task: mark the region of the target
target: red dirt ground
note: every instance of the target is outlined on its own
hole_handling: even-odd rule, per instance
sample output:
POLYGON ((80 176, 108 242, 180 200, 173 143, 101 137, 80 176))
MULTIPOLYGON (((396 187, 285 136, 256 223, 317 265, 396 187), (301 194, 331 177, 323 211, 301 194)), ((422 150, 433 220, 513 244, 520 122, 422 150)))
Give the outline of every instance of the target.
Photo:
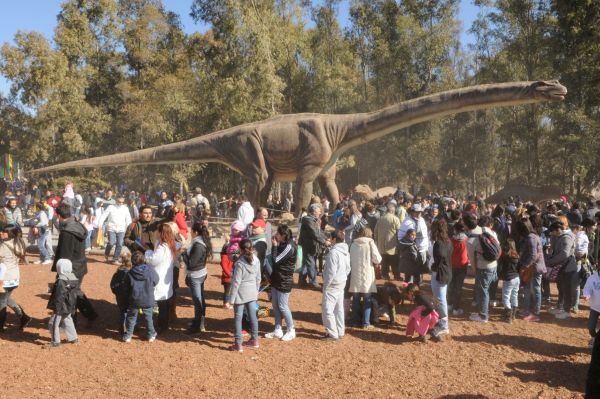
MULTIPOLYGON (((590 355, 585 327, 587 305, 578 317, 565 321, 557 321, 545 312, 540 323, 517 321, 511 326, 500 321, 500 309, 493 310, 492 322, 485 324, 469 322, 467 316, 451 319, 452 339, 439 343, 421 343, 405 337, 404 328, 410 305, 403 305, 400 328, 379 328, 369 331, 349 329, 347 336, 339 342, 322 342, 317 339, 323 332, 320 313, 320 293, 312 290, 293 289, 290 304, 296 324, 298 338, 289 343, 260 339, 260 350, 247 350, 242 354, 227 351, 233 339, 232 312, 221 307, 220 267, 216 264, 209 265, 210 275, 206 283, 208 332, 190 338, 183 333, 193 313, 192 303, 182 277, 177 310, 179 319, 174 322, 172 330, 151 344, 136 336, 131 344, 120 342, 116 327, 118 316, 108 282, 116 267, 99 262, 101 258, 92 256, 83 289, 101 315, 92 328, 79 327, 81 343, 48 350, 49 334, 46 328, 48 317, 46 287, 54 277, 48 266, 26 265, 21 266, 22 283, 13 296, 35 319, 23 333, 16 329, 14 315, 10 315, 7 331, 0 339, 0 351, 4 363, 0 397, 21 398, 79 397, 166 398, 199 396, 206 397, 319 397, 502 398, 581 398, 590 355)), ((260 319, 261 336, 272 328, 273 318, 260 319)), ((466 300, 471 298, 472 281, 468 280, 466 300)), ((261 293, 262 305, 266 304, 266 295, 261 293)))

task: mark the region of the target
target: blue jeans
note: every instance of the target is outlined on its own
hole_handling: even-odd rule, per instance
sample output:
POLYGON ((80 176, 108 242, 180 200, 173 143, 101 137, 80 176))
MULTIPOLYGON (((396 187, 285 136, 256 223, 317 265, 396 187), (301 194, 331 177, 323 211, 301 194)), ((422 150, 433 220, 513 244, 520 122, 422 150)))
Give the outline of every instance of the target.
POLYGON ((436 307, 439 315, 439 320, 437 324, 440 328, 448 329, 448 318, 447 295, 447 291, 448 285, 439 283, 436 278, 438 272, 432 271, 431 281, 431 285, 432 293, 439 303, 436 307))
POLYGON ((286 293, 279 291, 275 288, 271 288, 271 293, 272 297, 271 299, 275 322, 275 328, 281 328, 282 324, 282 318, 286 318, 285 319, 288 331, 289 330, 294 328, 294 324, 291 312, 288 304, 290 292, 286 293))
POLYGON ((314 286, 317 284, 316 279, 317 274, 316 269, 316 265, 315 256, 313 255, 304 254, 303 263, 300 275, 300 282, 306 282, 307 274, 310 280, 310 284, 314 286))
POLYGON ((479 313, 483 319, 487 320, 489 316, 489 297, 490 299, 489 290, 490 286, 497 278, 496 272, 496 268, 491 269, 476 269, 475 290, 475 295, 476 301, 480 308, 479 313))
POLYGON ((205 316, 206 305, 205 301, 204 288, 204 283, 207 277, 207 275, 199 278, 192 278, 188 276, 186 278, 186 284, 190 289, 192 298, 194 305, 194 323, 200 323, 201 317, 205 316))
POLYGON ((38 250, 39 248, 40 254, 40 259, 42 262, 50 259, 52 257, 51 256, 47 248, 48 244, 48 240, 51 240, 51 232, 49 228, 46 228, 46 229, 45 233, 39 236, 37 240, 38 250))
POLYGON ((516 309, 518 306, 518 297, 520 282, 520 277, 516 277, 511 280, 504 280, 502 287, 502 302, 505 309, 516 309))
POLYGON ((258 325, 257 316, 256 301, 251 301, 243 304, 234 304, 234 312, 235 334, 235 342, 238 346, 242 344, 242 321, 245 309, 250 321, 251 335, 252 340, 258 339, 258 325))
POLYGON ((532 313, 537 316, 540 312, 542 298, 541 289, 542 278, 542 274, 535 271, 529 283, 525 285, 524 296, 524 310, 532 313))
MULTIPOLYGON (((127 316, 126 325, 127 328, 126 335, 127 338, 132 338, 133 334, 137 321, 139 310, 139 308, 129 308, 127 312, 127 316)), ((151 307, 149 308, 143 308, 142 312, 145 318, 146 322, 148 336, 146 337, 151 338, 156 336, 156 332, 154 328, 153 318, 153 308, 151 307)))
POLYGON ((372 302, 371 293, 352 293, 352 315, 355 325, 361 325, 364 327, 370 326, 370 321, 372 302), (362 309, 361 308, 361 299, 363 300, 362 309))
POLYGON ((114 245, 116 245, 114 254, 112 259, 114 261, 118 260, 122 249, 124 237, 125 232, 118 232, 108 231, 108 235, 109 241, 106 247, 105 252, 105 256, 109 256, 110 253, 114 245))
POLYGON ((91 238, 93 231, 94 230, 88 230, 87 233, 85 241, 85 248, 86 250, 90 248, 91 248, 91 238))

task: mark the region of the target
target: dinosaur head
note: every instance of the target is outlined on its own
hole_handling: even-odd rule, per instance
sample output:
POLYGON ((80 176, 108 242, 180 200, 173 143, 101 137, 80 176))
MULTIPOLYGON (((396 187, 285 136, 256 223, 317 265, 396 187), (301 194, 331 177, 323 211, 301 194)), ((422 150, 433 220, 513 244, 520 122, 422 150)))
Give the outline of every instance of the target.
POLYGON ((542 100, 547 100, 560 101, 564 100, 567 93, 567 89, 556 80, 552 80, 550 81, 537 81, 531 84, 530 88, 533 92, 535 97, 542 100))

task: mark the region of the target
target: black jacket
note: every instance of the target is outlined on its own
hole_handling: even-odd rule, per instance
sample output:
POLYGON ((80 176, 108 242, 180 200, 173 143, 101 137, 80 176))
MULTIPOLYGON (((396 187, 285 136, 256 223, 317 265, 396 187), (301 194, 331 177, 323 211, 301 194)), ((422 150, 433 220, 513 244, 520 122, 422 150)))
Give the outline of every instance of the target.
POLYGON ((85 240, 87 236, 87 229, 72 217, 67 219, 60 224, 60 230, 57 248, 51 271, 56 272, 56 264, 59 259, 69 259, 72 263, 73 273, 79 280, 87 274, 87 261, 85 253, 85 240))
POLYGON ((79 280, 72 280, 61 277, 59 277, 55 282, 46 308, 53 310, 56 314, 63 315, 68 315, 75 312, 80 283, 79 280))
POLYGON ((298 244, 302 247, 304 254, 313 256, 317 255, 319 249, 325 245, 326 239, 324 234, 319 227, 318 221, 312 216, 309 215, 302 218, 298 244))
POLYGON ((425 317, 431 313, 435 308, 433 300, 430 296, 420 291, 415 295, 414 301, 415 305, 420 306, 421 304, 425 308, 421 313, 422 316, 425 317))
POLYGON ((503 254, 498 261, 498 268, 497 273, 500 279, 504 281, 508 281, 520 276, 519 275, 519 258, 510 258, 507 254, 503 254))
POLYGON ((270 275, 271 286, 281 292, 287 293, 291 291, 293 282, 293 277, 294 269, 296 264, 297 250, 293 242, 288 243, 282 243, 276 247, 273 247, 272 252, 273 263, 271 277, 270 275))
POLYGON ((452 278, 452 269, 450 255, 452 250, 449 242, 446 244, 440 241, 435 241, 433 245, 433 263, 431 268, 432 272, 436 272, 436 279, 440 284, 445 285, 449 284, 452 278), (443 248, 444 245, 450 246, 450 248, 443 248))
POLYGON ((129 287, 128 274, 129 270, 119 268, 115 273, 112 278, 110 284, 111 291, 112 291, 116 298, 117 305, 121 311, 127 310, 128 306, 129 287))
POLYGON ((129 298, 128 302, 130 308, 149 308, 155 306, 154 289, 159 280, 158 276, 155 271, 146 264, 142 264, 134 267, 128 272, 129 288, 129 298))
POLYGON ((192 242, 191 245, 191 249, 188 256, 187 250, 183 254, 183 255, 188 271, 196 271, 201 270, 205 268, 208 254, 207 248, 201 237, 197 236, 192 242))
POLYGON ((410 241, 405 237, 398 243, 399 271, 406 274, 419 274, 423 273, 423 268, 424 260, 419 252, 415 242, 410 241))

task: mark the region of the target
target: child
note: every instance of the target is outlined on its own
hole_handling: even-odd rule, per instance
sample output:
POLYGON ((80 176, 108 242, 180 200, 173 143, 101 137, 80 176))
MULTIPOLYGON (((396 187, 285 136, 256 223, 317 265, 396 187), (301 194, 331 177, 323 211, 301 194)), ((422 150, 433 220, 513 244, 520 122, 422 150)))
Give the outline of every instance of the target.
MULTIPOLYGON (((379 319, 380 309, 387 309, 381 315, 382 318, 389 320, 389 324, 392 325, 396 323, 396 306, 403 302, 404 298, 400 290, 396 284, 388 280, 383 286, 377 287, 377 293, 375 299, 373 300, 374 320, 375 324, 379 319)), ((409 284, 402 282, 402 288, 406 288, 409 284)))
POLYGON ((348 247, 345 241, 345 235, 343 230, 338 230, 331 233, 331 248, 325 260, 323 275, 322 318, 326 333, 323 339, 330 341, 335 341, 341 338, 345 335, 344 304, 344 289, 346 285, 347 278, 351 270, 350 259, 348 247))
POLYGON ((47 308, 53 311, 49 323, 49 328, 51 336, 50 348, 54 348, 59 347, 61 342, 60 333, 60 327, 63 326, 67 337, 68 342, 74 344, 78 343, 78 336, 73 322, 72 315, 75 311, 80 282, 72 272, 72 262, 68 259, 59 259, 56 265, 56 269, 58 276, 54 284, 47 308))
POLYGON ((404 237, 400 241, 398 246, 399 266, 400 272, 404 272, 404 280, 407 282, 413 282, 420 286, 421 280, 421 265, 424 264, 424 259, 421 259, 421 256, 416 244, 417 232, 413 229, 408 229, 404 237))
POLYGON ((469 263, 467 248, 467 241, 468 237, 465 233, 465 226, 462 221, 459 221, 454 224, 454 233, 451 238, 452 248, 451 260, 452 272, 452 278, 448 287, 448 311, 452 310, 454 316, 459 316, 463 314, 463 310, 461 306, 462 290, 467 271, 467 267, 469 263))
POLYGON ((235 264, 232 279, 228 302, 225 304, 227 308, 234 308, 235 322, 235 344, 230 348, 234 351, 243 352, 243 346, 259 349, 258 336, 258 324, 256 314, 256 303, 260 286, 261 278, 260 265, 257 257, 253 255, 253 248, 250 240, 244 238, 239 245, 241 255, 235 264), (242 320, 245 309, 249 317, 251 326, 251 339, 242 344, 242 320))
POLYGON ((419 339, 424 342, 428 340, 427 333, 433 329, 439 320, 439 315, 434 309, 434 304, 432 298, 422 292, 417 284, 411 283, 405 289, 407 298, 413 301, 417 306, 410 314, 407 324, 406 336, 412 336, 415 332, 419 335, 419 339))
POLYGON ((123 342, 130 343, 137 321, 138 313, 143 314, 146 320, 148 342, 154 342, 157 334, 154 328, 153 319, 153 310, 156 304, 154 297, 154 288, 159 282, 158 276, 149 266, 145 264, 144 255, 140 251, 136 251, 131 257, 133 267, 127 274, 127 278, 128 282, 127 286, 129 294, 128 297, 128 305, 126 324, 126 331, 123 337, 123 342))
POLYGON ((235 221, 231 227, 231 234, 228 240, 227 254, 229 255, 232 260, 237 253, 239 249, 239 245, 245 237, 243 231, 244 233, 245 228, 244 224, 240 221, 235 221))
POLYGON ((220 261, 220 265, 222 269, 221 282, 223 286, 224 290, 223 297, 223 306, 225 307, 228 302, 229 298, 228 294, 231 284, 231 277, 233 269, 234 262, 229 256, 227 252, 228 248, 228 243, 225 243, 222 248, 220 255, 221 259, 220 261))
POLYGON ((516 248, 515 242, 512 238, 508 238, 502 245, 502 255, 498 262, 498 277, 503 281, 502 292, 502 298, 504 309, 504 321, 511 324, 515 318, 518 306, 518 295, 520 283, 519 270, 519 254, 516 248))
POLYGON ((125 248, 123 248, 120 258, 120 264, 117 269, 112 278, 110 284, 111 291, 115 295, 120 317, 119 331, 122 336, 125 332, 125 325, 128 307, 128 273, 131 268, 131 253, 125 248))

